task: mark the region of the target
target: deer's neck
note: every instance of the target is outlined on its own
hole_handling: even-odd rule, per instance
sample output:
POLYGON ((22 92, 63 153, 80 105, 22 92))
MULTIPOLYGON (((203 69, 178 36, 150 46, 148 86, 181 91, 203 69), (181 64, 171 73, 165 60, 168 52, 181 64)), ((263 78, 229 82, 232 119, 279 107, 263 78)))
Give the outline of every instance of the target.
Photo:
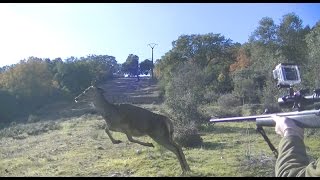
POLYGON ((119 114, 117 109, 116 106, 111 103, 108 102, 103 95, 104 94, 96 93, 96 95, 93 103, 98 112, 103 116, 110 117, 110 118, 117 117, 119 114))

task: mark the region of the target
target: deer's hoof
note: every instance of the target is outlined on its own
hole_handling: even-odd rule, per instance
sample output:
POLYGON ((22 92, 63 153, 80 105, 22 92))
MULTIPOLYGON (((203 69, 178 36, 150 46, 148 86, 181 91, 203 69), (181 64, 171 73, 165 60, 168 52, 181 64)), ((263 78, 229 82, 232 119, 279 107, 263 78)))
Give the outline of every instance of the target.
POLYGON ((187 170, 183 171, 180 175, 181 177, 185 177, 190 176, 190 174, 191 170, 187 170))

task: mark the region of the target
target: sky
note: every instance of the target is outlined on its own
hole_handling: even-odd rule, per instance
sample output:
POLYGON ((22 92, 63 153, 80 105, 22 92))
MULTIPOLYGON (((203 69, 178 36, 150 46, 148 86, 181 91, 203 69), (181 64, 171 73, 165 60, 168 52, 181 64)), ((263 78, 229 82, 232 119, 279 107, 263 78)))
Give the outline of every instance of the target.
POLYGON ((251 34, 258 26, 260 20, 264 17, 271 17, 278 25, 284 14, 295 12, 302 20, 304 25, 314 26, 320 19, 320 3, 193 3, 24 3, 0 3, 0 67, 17 63, 21 60, 31 56, 54 59, 59 57, 65 59, 72 56, 80 58, 91 54, 114 56, 118 63, 123 63, 130 54, 138 55, 140 62, 146 59, 151 59, 152 50, 148 44, 153 43, 158 44, 153 48, 154 60, 159 59, 167 52, 172 49, 172 42, 182 35, 219 33, 226 38, 230 38, 233 42, 246 43, 251 34))

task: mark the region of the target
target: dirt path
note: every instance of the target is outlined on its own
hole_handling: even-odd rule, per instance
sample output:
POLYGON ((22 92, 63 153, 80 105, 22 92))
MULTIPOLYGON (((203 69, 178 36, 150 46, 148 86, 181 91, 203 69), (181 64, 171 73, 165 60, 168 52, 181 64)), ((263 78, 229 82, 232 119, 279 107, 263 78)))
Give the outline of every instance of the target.
POLYGON ((159 89, 155 82, 148 78, 144 78, 142 77, 137 83, 136 78, 118 78, 103 85, 103 86, 106 91, 105 97, 111 102, 114 103, 120 103, 143 104, 147 104, 158 103, 160 102, 159 95, 159 89))

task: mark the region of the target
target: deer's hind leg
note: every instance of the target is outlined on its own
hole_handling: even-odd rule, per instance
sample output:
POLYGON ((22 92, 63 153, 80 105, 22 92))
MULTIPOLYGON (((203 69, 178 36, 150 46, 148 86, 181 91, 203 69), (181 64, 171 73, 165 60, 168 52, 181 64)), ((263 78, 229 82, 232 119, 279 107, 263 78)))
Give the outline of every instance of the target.
POLYGON ((132 142, 137 143, 141 145, 150 147, 154 147, 155 146, 151 143, 147 143, 143 142, 133 139, 131 135, 127 133, 126 134, 126 135, 129 141, 132 142))
POLYGON ((123 141, 117 140, 115 140, 112 136, 109 130, 108 125, 105 129, 105 131, 109 137, 113 144, 118 144, 122 142, 123 141))
POLYGON ((181 167, 183 171, 183 173, 188 172, 186 171, 191 171, 189 166, 185 158, 185 156, 183 152, 181 147, 173 141, 172 137, 169 136, 155 137, 150 136, 151 138, 159 144, 163 146, 174 153, 177 157, 179 161, 181 167))

